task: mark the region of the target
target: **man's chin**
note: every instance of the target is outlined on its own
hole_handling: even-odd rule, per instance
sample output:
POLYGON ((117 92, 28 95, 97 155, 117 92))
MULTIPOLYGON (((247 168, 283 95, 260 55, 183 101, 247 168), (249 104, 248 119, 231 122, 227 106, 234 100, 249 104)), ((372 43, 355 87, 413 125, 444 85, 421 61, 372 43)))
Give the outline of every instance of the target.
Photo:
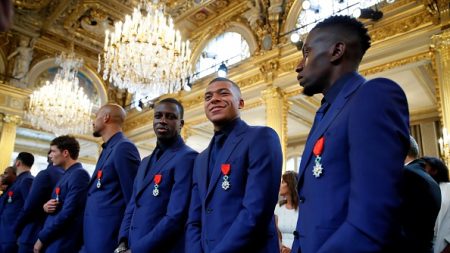
POLYGON ((96 137, 101 137, 101 134, 98 132, 93 132, 93 136, 96 137))
POLYGON ((313 88, 314 87, 308 86, 303 86, 302 94, 307 95, 305 96, 310 96, 310 97, 316 94, 320 93, 320 91, 316 91, 318 90, 313 88))

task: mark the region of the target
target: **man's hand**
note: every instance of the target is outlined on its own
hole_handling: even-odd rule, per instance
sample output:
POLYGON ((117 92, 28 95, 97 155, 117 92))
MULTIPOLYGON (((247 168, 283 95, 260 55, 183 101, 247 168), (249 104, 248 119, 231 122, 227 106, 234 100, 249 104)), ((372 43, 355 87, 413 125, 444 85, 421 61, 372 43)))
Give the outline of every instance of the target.
POLYGON ((283 245, 282 244, 281 253, 290 253, 291 251, 291 249, 283 245))
POLYGON ((127 244, 125 242, 121 242, 118 247, 114 250, 114 253, 131 253, 131 250, 127 248, 127 244))
POLYGON ((57 207, 59 204, 60 203, 55 200, 56 199, 52 199, 50 200, 46 203, 44 204, 43 208, 45 212, 50 214, 55 212, 57 207))
POLYGON ((33 250, 34 253, 40 253, 43 247, 43 243, 38 239, 35 244, 33 250))

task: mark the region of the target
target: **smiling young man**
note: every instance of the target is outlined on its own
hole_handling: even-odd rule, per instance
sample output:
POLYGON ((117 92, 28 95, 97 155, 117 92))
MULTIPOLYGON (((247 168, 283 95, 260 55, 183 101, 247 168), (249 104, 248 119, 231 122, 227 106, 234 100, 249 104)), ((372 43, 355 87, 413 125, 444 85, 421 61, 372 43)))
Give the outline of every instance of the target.
POLYGON ((45 203, 43 207, 48 216, 41 231, 39 232, 37 241, 34 246, 34 253, 44 252, 49 253, 78 253, 81 246, 82 235, 83 215, 86 199, 89 177, 88 173, 84 170, 81 164, 77 161, 80 149, 79 143, 73 136, 59 136, 50 142, 50 157, 54 166, 61 166, 64 170, 64 174, 57 183, 52 194, 52 198, 45 203))
POLYGON ((121 243, 114 252, 131 252, 135 253, 146 252, 171 253, 184 253, 184 226, 186 222, 189 204, 192 174, 192 166, 198 153, 186 145, 180 135, 184 122, 183 118, 184 110, 179 101, 171 98, 166 98, 157 103, 154 109, 153 129, 157 138, 156 148, 151 155, 143 159, 134 183, 131 200, 127 206, 119 237, 121 243))
POLYGON ((192 195, 187 226, 186 245, 186 252, 197 253, 234 253, 239 252, 268 253, 279 252, 278 238, 274 220, 274 209, 278 199, 278 191, 281 177, 282 161, 282 152, 278 136, 273 129, 266 127, 249 126, 240 119, 240 110, 245 106, 239 87, 229 79, 223 78, 216 78, 210 82, 206 90, 204 98, 204 108, 206 116, 213 124, 215 133, 208 148, 197 157, 194 167, 192 195))
POLYGON ((398 84, 385 78, 379 78, 367 81, 356 72, 366 51, 370 46, 370 37, 362 23, 348 16, 333 16, 317 24, 309 34, 303 48, 303 57, 297 67, 298 79, 305 95, 310 96, 321 92, 324 96, 305 146, 299 171, 299 216, 292 253, 356 252, 404 252, 396 246, 400 240, 400 223, 399 215, 402 199, 403 161, 409 148, 409 136, 408 132, 409 120, 406 96, 398 84))

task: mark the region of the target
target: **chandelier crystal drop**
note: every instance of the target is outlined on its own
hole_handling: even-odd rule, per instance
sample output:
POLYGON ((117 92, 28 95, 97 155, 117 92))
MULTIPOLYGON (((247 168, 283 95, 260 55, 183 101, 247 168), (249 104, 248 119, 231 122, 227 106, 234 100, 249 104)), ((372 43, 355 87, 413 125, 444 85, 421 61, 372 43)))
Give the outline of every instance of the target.
POLYGON ((103 57, 99 56, 99 73, 103 69, 103 79, 108 80, 119 88, 126 89, 132 93, 148 94, 152 97, 157 97, 164 94, 176 92, 188 84, 186 79, 191 73, 189 61, 191 52, 188 41, 183 41, 180 32, 174 29, 173 19, 165 15, 162 7, 158 3, 154 3, 149 0, 140 3, 134 10, 131 16, 127 15, 124 21, 116 22, 114 32, 106 31, 103 57))
POLYGON ((84 92, 83 88, 79 86, 78 69, 82 66, 83 62, 81 58, 76 58, 73 52, 69 54, 63 54, 57 57, 56 62, 61 67, 57 72, 52 82, 47 81, 45 85, 33 92, 30 97, 30 101, 26 117, 34 127, 47 131, 52 132, 57 136, 67 134, 84 134, 92 130, 92 121, 91 117, 93 104, 84 92))

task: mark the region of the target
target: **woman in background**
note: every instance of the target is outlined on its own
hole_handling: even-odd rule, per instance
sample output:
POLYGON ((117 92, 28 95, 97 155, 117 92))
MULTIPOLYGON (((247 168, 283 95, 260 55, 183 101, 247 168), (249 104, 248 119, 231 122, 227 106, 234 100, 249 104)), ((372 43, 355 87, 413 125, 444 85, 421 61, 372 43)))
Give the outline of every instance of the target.
POLYGON ((296 226, 298 217, 298 213, 299 199, 297 189, 297 180, 298 174, 292 171, 288 171, 282 175, 282 181, 280 187, 279 193, 282 198, 278 205, 276 205, 275 211, 275 215, 277 223, 278 228, 281 234, 282 243, 281 248, 281 253, 290 253, 291 251, 292 244, 294 240, 294 233, 296 226))

